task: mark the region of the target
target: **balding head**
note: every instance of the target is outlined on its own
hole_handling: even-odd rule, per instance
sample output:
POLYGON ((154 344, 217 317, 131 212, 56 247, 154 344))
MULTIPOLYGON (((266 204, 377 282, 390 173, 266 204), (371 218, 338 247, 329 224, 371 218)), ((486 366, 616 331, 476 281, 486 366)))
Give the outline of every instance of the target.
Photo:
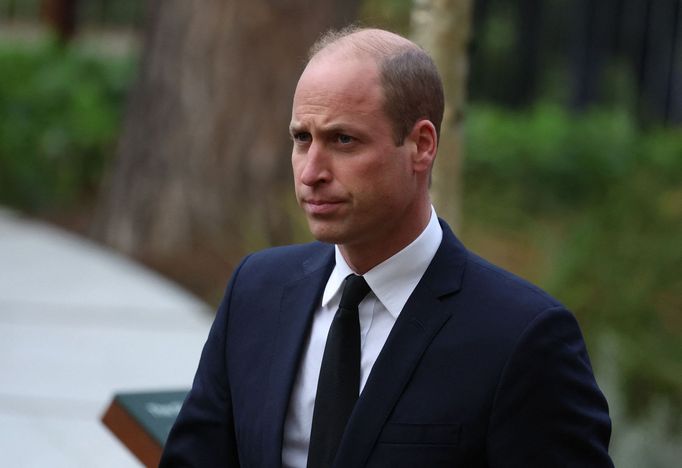
POLYGON ((359 28, 355 26, 349 26, 339 30, 330 30, 323 34, 310 49, 308 57, 310 61, 317 56, 322 57, 327 54, 343 51, 351 56, 366 55, 377 60, 393 55, 401 50, 410 48, 420 50, 418 46, 407 39, 394 33, 379 29, 359 28))
POLYGON ((309 54, 309 63, 321 60, 337 60, 350 57, 369 59, 376 62, 384 94, 384 109, 394 128, 395 141, 400 146, 416 122, 422 119, 431 120, 439 136, 444 106, 443 86, 435 64, 428 54, 416 44, 401 36, 387 31, 376 29, 363 29, 351 26, 340 30, 333 30, 326 33, 311 47, 309 54))

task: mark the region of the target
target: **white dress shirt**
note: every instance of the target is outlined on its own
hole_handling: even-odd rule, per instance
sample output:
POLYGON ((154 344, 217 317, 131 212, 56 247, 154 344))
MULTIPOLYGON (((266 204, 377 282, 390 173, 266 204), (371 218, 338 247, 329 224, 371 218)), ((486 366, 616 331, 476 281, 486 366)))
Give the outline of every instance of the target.
MULTIPOLYGON (((363 389, 372 368, 396 320, 433 258, 442 240, 442 231, 432 206, 429 223, 422 233, 408 246, 363 275, 372 290, 359 305, 359 315, 361 339, 361 368, 359 393, 363 389)), ((340 301, 341 287, 346 276, 353 272, 346 262, 337 246, 335 250, 336 263, 326 285, 320 305, 315 312, 310 334, 305 345, 298 373, 292 392, 284 427, 282 458, 283 468, 306 468, 308 449, 318 379, 328 332, 340 301)))

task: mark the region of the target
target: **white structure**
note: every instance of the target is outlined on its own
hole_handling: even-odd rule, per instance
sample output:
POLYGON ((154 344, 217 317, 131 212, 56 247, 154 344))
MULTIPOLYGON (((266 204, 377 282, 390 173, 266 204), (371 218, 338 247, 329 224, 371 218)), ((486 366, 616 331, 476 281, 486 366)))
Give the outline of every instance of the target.
POLYGON ((207 306, 161 277, 104 248, 44 224, 22 218, 3 210, 0 214, 0 455, 4 467, 136 467, 141 465, 99 420, 115 394, 119 392, 169 390, 189 388, 212 318, 207 306))

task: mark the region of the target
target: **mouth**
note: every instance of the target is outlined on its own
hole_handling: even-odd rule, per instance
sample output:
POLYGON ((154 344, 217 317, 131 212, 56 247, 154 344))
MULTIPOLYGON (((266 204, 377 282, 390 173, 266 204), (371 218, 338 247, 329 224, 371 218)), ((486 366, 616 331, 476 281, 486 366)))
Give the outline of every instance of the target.
POLYGON ((339 209, 343 203, 341 200, 336 200, 332 199, 328 200, 324 199, 302 199, 301 205, 306 214, 313 216, 328 215, 333 213, 339 209))

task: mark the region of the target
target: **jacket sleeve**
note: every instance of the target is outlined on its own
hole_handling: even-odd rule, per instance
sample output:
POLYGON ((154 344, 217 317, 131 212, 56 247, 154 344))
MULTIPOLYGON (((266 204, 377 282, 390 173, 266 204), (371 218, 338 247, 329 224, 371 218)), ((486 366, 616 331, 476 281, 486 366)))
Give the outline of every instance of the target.
POLYGON ((231 297, 239 271, 246 258, 232 276, 203 349, 192 387, 184 403, 167 440, 160 463, 160 468, 219 466, 229 468, 240 467, 234 427, 233 414, 226 362, 226 338, 231 297))
POLYGON ((490 467, 522 466, 527 467, 614 467, 607 451, 611 429, 607 403, 595 381, 581 332, 573 315, 563 308, 555 307, 540 313, 528 326, 518 341, 504 369, 497 388, 488 433, 488 461, 490 467))

